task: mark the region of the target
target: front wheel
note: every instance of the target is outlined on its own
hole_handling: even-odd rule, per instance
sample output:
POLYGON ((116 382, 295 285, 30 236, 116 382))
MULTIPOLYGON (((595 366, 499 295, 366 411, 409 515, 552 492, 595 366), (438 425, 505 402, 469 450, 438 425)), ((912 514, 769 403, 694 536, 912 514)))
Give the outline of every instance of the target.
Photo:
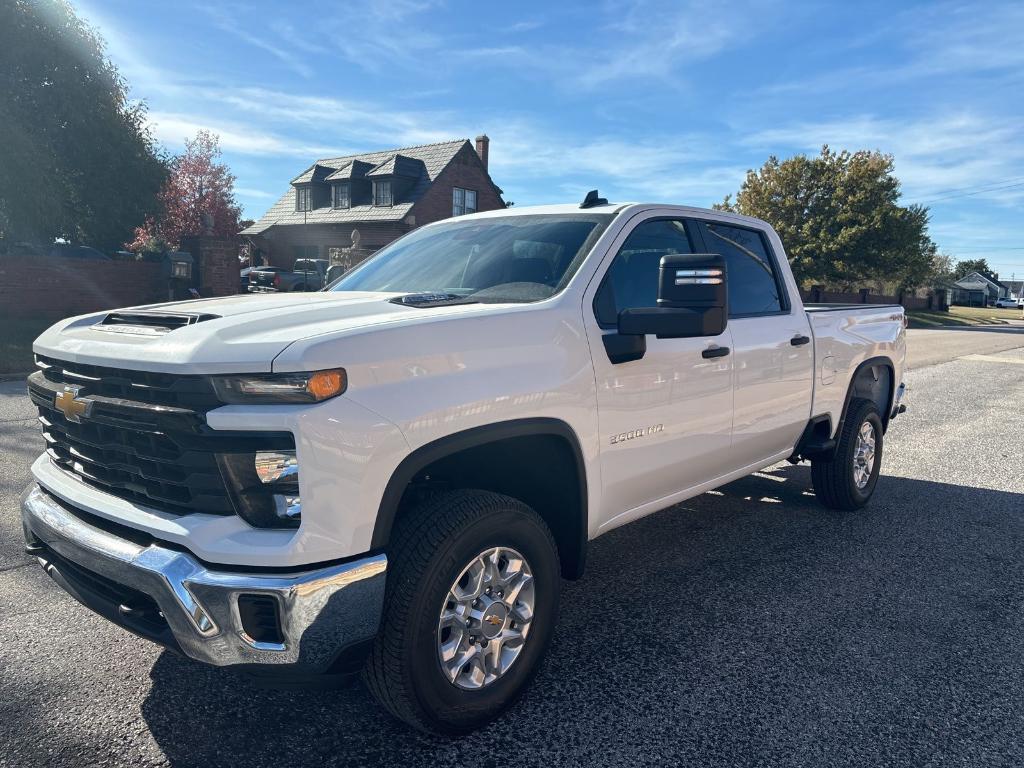
POLYGON ((367 664, 365 678, 372 693, 393 715, 424 731, 447 735, 463 734, 493 720, 519 696, 535 674, 550 641, 557 616, 561 576, 556 546, 548 527, 534 511, 514 498, 484 491, 462 490, 439 495, 403 516, 397 525, 389 553, 389 567, 382 625, 367 664))
POLYGON ((826 507, 843 510, 854 510, 864 506, 870 499, 877 483, 880 470, 883 442, 883 425, 876 406, 873 401, 861 398, 854 398, 850 401, 834 454, 827 458, 812 459, 812 481, 817 497, 826 507))

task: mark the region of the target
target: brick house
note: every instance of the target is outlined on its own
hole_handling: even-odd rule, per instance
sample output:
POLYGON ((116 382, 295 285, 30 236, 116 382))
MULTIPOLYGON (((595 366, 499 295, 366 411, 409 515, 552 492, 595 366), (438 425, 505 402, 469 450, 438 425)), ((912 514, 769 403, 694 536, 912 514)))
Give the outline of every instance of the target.
POLYGON ((249 241, 258 256, 271 265, 290 268, 296 258, 322 258, 349 268, 391 241, 418 226, 460 214, 505 208, 501 190, 490 178, 487 168, 489 137, 478 136, 474 147, 468 139, 318 160, 291 181, 288 191, 255 223, 239 233, 249 241))

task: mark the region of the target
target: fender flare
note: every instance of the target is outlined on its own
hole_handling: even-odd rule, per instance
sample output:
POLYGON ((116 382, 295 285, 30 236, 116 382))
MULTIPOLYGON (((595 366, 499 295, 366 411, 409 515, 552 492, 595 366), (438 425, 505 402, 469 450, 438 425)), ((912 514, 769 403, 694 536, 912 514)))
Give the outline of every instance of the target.
POLYGON ((561 419, 537 417, 505 421, 471 428, 441 437, 416 449, 403 459, 391 476, 382 495, 371 541, 371 550, 383 549, 388 545, 393 527, 405 490, 413 479, 426 467, 443 458, 470 449, 512 438, 549 435, 563 439, 569 448, 576 468, 579 504, 578 519, 573 522, 578 532, 578 541, 566 542, 575 548, 578 562, 572 571, 582 573, 588 537, 588 494, 585 462, 579 440, 574 430, 561 419))
POLYGON ((895 379, 895 366, 891 358, 886 356, 875 356, 864 360, 857 366, 850 378, 840 418, 839 418, 835 434, 838 435, 842 428, 846 418, 850 402, 853 396, 855 383, 862 372, 870 367, 877 366, 885 367, 889 372, 889 385, 884 409, 880 409, 880 415, 883 425, 883 429, 886 429, 890 420, 893 400, 897 383, 895 379))

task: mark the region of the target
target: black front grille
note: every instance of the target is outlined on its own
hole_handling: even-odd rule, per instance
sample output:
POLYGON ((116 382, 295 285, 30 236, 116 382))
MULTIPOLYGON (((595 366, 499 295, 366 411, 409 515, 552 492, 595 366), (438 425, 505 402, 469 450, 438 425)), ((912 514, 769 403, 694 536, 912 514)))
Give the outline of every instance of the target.
POLYGON ((48 455, 58 467, 73 474, 86 483, 121 498, 174 513, 234 514, 235 510, 217 461, 218 454, 294 449, 291 433, 233 432, 211 429, 206 422, 206 411, 220 406, 207 377, 164 374, 69 363, 48 358, 39 358, 40 370, 29 377, 29 394, 38 408, 48 455), (67 415, 57 407, 56 397, 68 387, 77 388, 76 399, 88 404, 89 412, 67 415))

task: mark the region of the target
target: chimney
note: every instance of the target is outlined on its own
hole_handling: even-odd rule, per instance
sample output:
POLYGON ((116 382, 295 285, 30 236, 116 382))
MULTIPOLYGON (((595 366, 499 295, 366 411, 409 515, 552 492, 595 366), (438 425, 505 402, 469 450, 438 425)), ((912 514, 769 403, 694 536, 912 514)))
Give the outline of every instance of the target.
POLYGON ((486 135, 481 135, 476 137, 475 141, 477 154, 479 155, 485 169, 486 171, 488 167, 489 141, 489 137, 486 135))

